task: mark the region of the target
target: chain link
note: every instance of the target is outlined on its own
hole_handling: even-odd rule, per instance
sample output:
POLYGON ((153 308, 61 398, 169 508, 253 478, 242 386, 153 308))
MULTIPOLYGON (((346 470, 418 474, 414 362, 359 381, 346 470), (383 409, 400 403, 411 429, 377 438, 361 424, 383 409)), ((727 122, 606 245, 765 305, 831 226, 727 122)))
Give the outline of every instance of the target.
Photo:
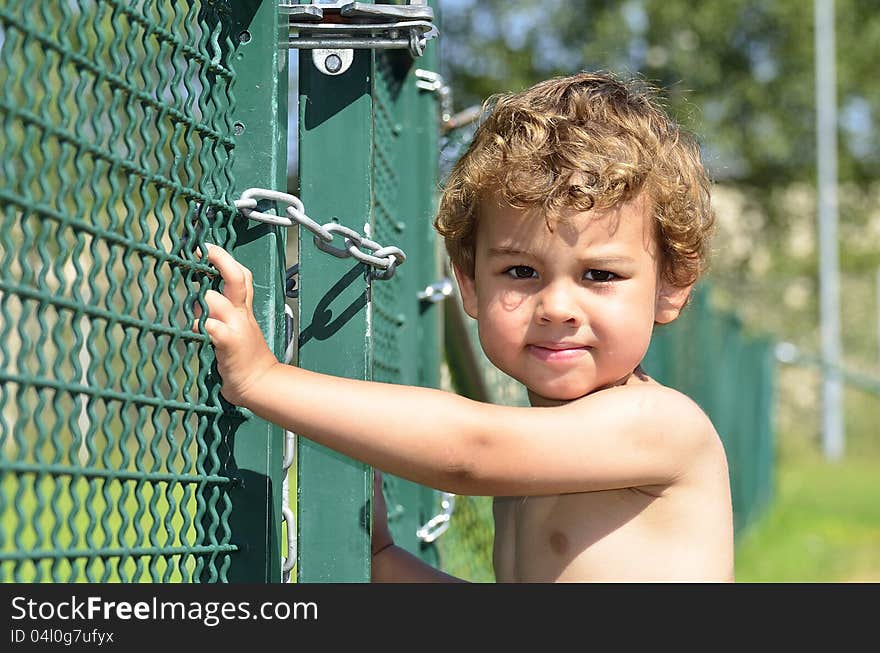
POLYGON ((314 244, 321 250, 338 258, 353 258, 372 267, 372 279, 385 280, 393 277, 397 267, 406 260, 406 255, 400 248, 393 246, 384 246, 348 227, 332 222, 320 225, 306 215, 302 201, 296 196, 279 191, 255 188, 251 188, 244 191, 239 199, 234 202, 235 206, 244 217, 274 225, 290 227, 296 225, 302 226, 313 234, 314 244), (259 200, 269 200, 286 205, 285 215, 273 215, 256 210, 259 200), (344 247, 339 247, 333 245, 335 233, 343 237, 344 247))

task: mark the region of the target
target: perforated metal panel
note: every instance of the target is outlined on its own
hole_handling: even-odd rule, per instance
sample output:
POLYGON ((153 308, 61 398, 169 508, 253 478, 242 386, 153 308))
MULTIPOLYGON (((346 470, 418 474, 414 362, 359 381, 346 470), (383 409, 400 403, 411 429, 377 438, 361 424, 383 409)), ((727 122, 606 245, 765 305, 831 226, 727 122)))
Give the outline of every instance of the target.
POLYGON ((231 11, 221 2, 78 2, 1 4, 0 11, 0 100, 2 176, 0 185, 0 581, 224 581, 237 548, 230 525, 230 490, 240 484, 237 473, 228 469, 231 456, 229 438, 241 416, 224 417, 207 336, 192 330, 194 306, 214 282, 193 249, 205 240, 233 246, 235 72, 229 62, 239 39, 231 11))

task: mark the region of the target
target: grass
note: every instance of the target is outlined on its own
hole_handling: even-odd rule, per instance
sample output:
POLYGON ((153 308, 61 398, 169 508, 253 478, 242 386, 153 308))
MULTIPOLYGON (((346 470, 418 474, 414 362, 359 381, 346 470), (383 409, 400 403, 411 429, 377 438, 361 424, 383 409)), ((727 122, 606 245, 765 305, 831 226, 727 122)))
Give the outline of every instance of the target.
POLYGON ((838 462, 827 462, 816 452, 802 452, 781 454, 778 467, 775 499, 764 515, 744 530, 737 540, 736 561, 736 582, 802 582, 821 583, 844 582, 880 582, 880 456, 874 452, 868 455, 851 455, 838 462))

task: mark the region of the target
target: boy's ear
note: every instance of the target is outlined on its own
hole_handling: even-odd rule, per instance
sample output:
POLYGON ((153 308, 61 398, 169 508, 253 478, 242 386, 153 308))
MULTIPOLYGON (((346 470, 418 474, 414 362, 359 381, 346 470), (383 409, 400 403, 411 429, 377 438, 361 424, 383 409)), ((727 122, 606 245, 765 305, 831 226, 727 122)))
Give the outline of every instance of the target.
POLYGON ((466 313, 472 318, 477 319, 477 304, 474 278, 463 271, 456 265, 453 264, 453 271, 459 287, 463 307, 466 313))
POLYGON ((661 281, 658 290, 655 309, 655 323, 662 324, 670 323, 676 319, 685 305, 692 289, 693 284, 686 286, 676 286, 665 281, 661 281))

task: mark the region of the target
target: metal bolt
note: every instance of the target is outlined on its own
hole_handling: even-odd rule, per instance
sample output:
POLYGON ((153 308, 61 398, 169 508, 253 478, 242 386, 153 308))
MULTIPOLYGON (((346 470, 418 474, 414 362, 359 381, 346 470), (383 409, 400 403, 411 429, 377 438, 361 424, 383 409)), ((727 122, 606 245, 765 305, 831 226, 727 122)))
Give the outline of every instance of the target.
POLYGON ((245 130, 245 126, 243 123, 239 122, 235 122, 233 125, 233 133, 237 136, 242 134, 245 130))
POLYGON ((238 39, 240 43, 246 43, 250 42, 251 38, 251 35, 249 31, 245 30, 238 35, 238 39))
POLYGON ((341 57, 336 54, 331 54, 326 57, 324 63, 326 68, 328 72, 332 73, 336 73, 340 71, 342 67, 343 63, 341 57))

